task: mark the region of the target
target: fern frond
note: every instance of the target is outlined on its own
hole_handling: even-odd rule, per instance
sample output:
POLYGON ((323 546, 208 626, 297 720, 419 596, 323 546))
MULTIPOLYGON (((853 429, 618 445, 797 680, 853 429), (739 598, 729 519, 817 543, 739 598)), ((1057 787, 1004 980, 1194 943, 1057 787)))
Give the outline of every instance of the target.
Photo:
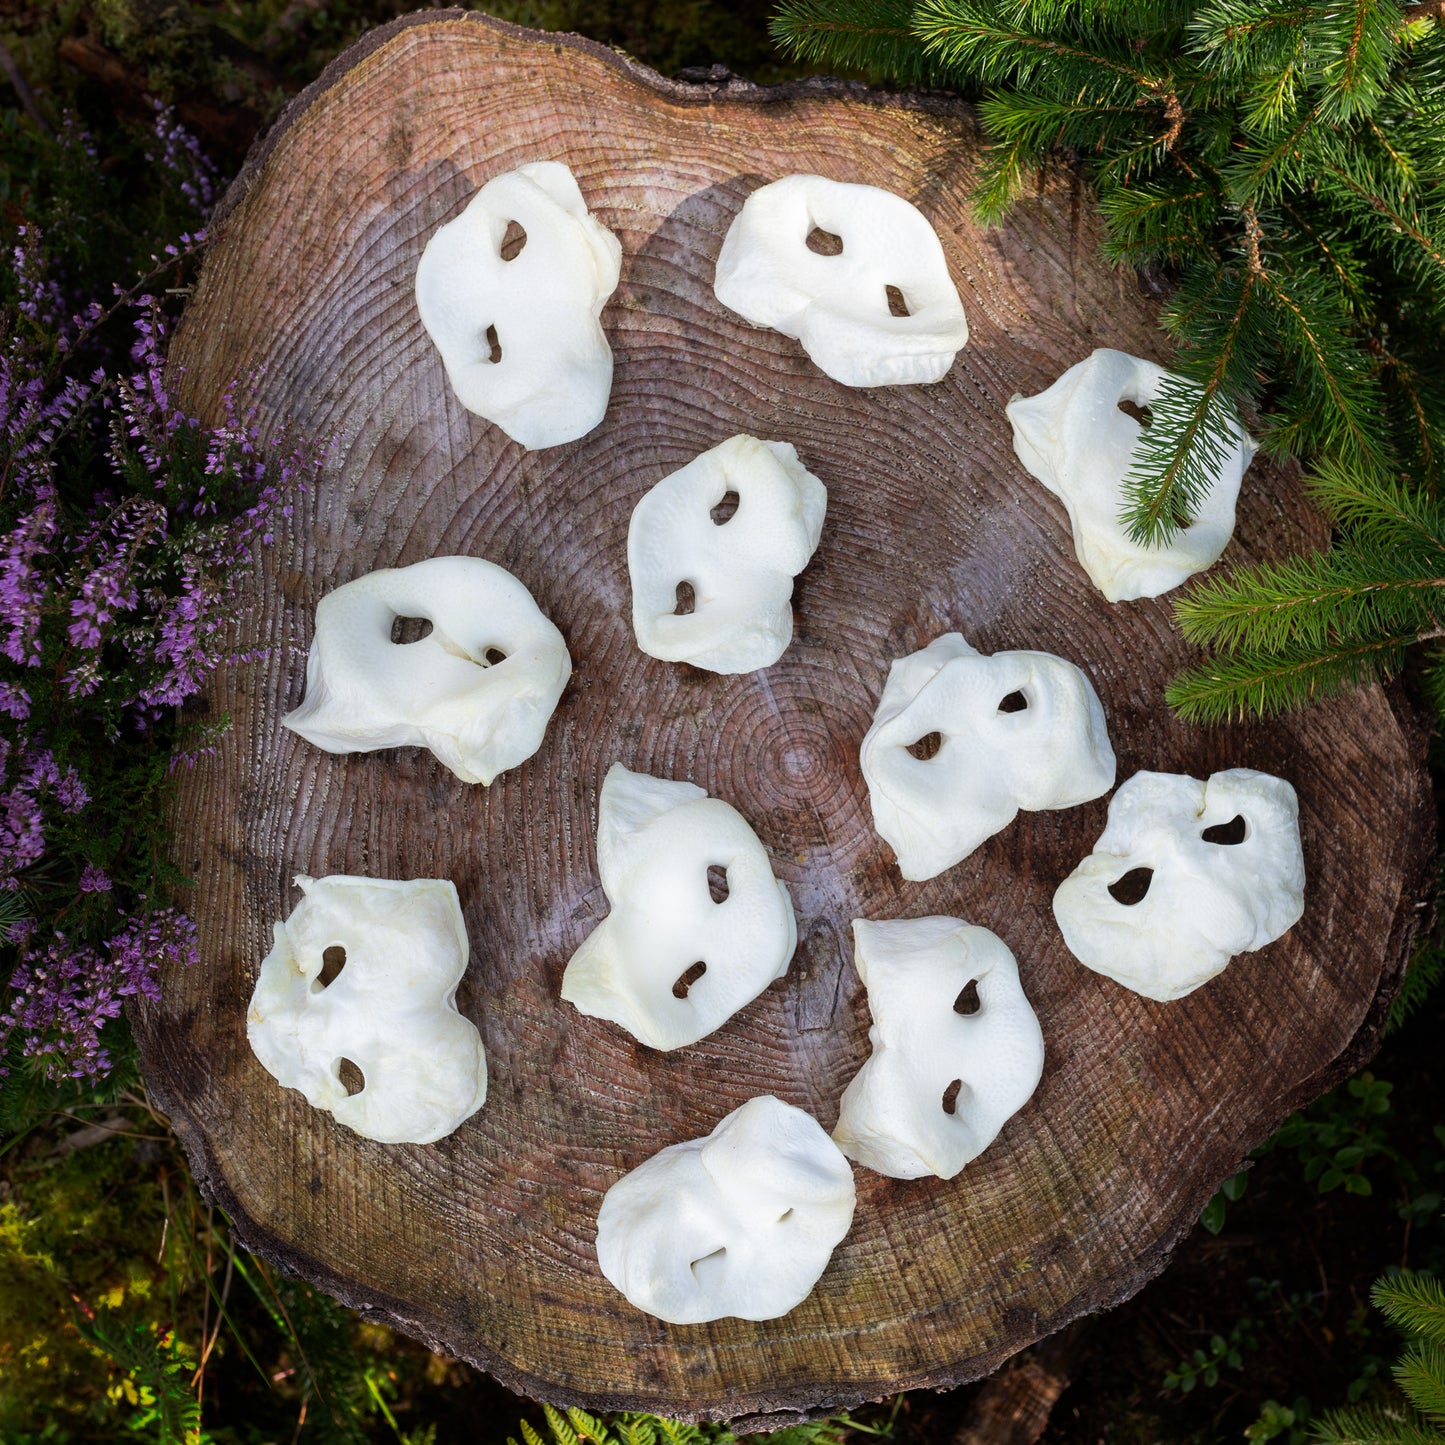
POLYGON ((1432 941, 1417 949, 1408 966, 1399 990, 1391 1004, 1384 1030, 1385 1036, 1393 1033, 1418 1011, 1445 979, 1445 946, 1432 941))
POLYGON ((1314 649, 1293 645, 1275 652, 1240 650, 1225 658, 1210 659, 1178 674, 1166 688, 1166 703, 1188 722, 1214 723, 1242 720, 1252 715, 1271 716, 1394 673, 1402 662, 1407 648, 1418 639, 1413 631, 1314 649))
POLYGON ((518 1422, 518 1428, 522 1438, 522 1445, 546 1445, 541 1436, 527 1420, 523 1419, 518 1422))
POLYGON ((79 1331, 88 1343, 122 1369, 137 1388, 147 1391, 153 1401, 147 1412, 154 1417, 146 1422, 156 1427, 158 1445, 196 1445, 205 1437, 201 1429, 201 1406, 188 1384, 195 1362, 179 1345, 173 1333, 157 1336, 146 1324, 120 1324, 102 1316, 94 1320, 75 1319, 79 1331))
POLYGON ((1445 1284, 1431 1275, 1403 1270, 1377 1280, 1371 1291, 1372 1301, 1396 1327, 1405 1332, 1438 1343, 1445 1343, 1445 1284))
POLYGON ((655 1417, 644 1415, 620 1415, 614 1417, 612 1423, 614 1432, 623 1445, 656 1445, 657 1437, 655 1417))
MULTIPOLYGON (((564 1414, 554 1406, 544 1402, 542 1408, 555 1445, 580 1445, 578 1431, 564 1414)), ((598 1445, 604 1445, 604 1441, 599 1436, 593 1436, 598 1445)))

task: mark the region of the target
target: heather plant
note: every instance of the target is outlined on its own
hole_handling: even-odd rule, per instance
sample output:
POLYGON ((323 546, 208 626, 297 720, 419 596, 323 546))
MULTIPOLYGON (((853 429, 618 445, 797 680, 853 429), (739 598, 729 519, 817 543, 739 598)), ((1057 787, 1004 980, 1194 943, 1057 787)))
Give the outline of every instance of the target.
MULTIPOLYGON (((180 290, 201 237, 187 233, 161 251, 143 282, 103 306, 77 294, 89 278, 81 254, 58 257, 22 203, 0 296, 5 340, 0 356, 0 900, 0 1128, 17 1129, 45 1104, 130 1078, 131 1054, 122 1013, 126 1000, 155 992, 158 970, 195 959, 195 927, 184 911, 185 880, 167 861, 165 808, 173 776, 210 746, 225 720, 192 710, 208 675, 235 658, 231 634, 245 572, 321 456, 317 448, 283 439, 264 446, 237 382, 219 425, 206 426, 177 406, 166 371, 167 293, 180 290)), ((215 176, 184 129, 159 110, 148 138, 154 169, 198 221, 215 198, 215 176)), ((67 178, 47 192, 50 218, 87 173, 98 190, 105 186, 94 148, 73 124, 54 139, 55 170, 67 178)))

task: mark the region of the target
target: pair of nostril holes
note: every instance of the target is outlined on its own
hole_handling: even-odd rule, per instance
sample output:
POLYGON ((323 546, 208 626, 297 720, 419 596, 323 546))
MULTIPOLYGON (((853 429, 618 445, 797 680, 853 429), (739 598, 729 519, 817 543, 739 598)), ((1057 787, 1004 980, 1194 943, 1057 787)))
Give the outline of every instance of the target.
MULTIPOLYGON (((934 731, 924 735, 906 747, 906 751, 915 758, 922 761, 928 761, 937 756, 941 750, 943 742, 941 733, 934 731)), ((1026 710, 1029 705, 1027 697, 1018 689, 1006 695, 1000 702, 997 711, 1003 713, 1013 713, 1026 710)))
MULTIPOLYGON (((978 994, 976 980, 970 979, 954 1001, 953 1012, 963 1016, 973 1016, 981 1011, 981 1001, 978 994)), ((960 1095, 964 1087, 962 1079, 954 1079, 945 1089, 941 1101, 943 1112, 949 1115, 956 1113, 960 1095)))
MULTIPOLYGON (((1146 866, 1130 870, 1108 887, 1109 894, 1122 906, 1135 906, 1147 897, 1154 871, 1146 866)), ((1212 825, 1202 830, 1200 836, 1203 841, 1220 846, 1234 846, 1244 843, 1248 836, 1248 824, 1243 815, 1236 814, 1229 822, 1212 825)))
MULTIPOLYGON (((815 226, 807 235, 805 243, 809 250, 821 256, 837 256, 842 254, 844 247, 842 237, 815 226)), ((885 285, 885 296, 891 317, 899 318, 907 317, 912 314, 901 291, 896 285, 885 285)))
MULTIPOLYGON (((729 489, 717 504, 710 509, 710 517, 714 524, 720 526, 724 525, 736 515, 740 502, 739 494, 734 490, 729 489)), ((696 608, 696 594, 694 585, 691 581, 683 580, 676 585, 674 614, 679 616, 692 614, 696 608)))
MULTIPOLYGON (((312 983, 312 993, 320 993, 332 984, 341 972, 346 962, 346 951, 342 945, 334 944, 327 947, 322 953, 322 967, 318 976, 312 983)), ((337 1076, 349 1096, 355 1096, 365 1088, 365 1077, 359 1066, 348 1058, 342 1057, 336 1062, 337 1076)))
MULTIPOLYGON (((422 640, 433 632, 433 624, 429 619, 422 617, 399 616, 393 617, 390 638, 395 645, 409 645, 422 640)), ((483 665, 493 666, 506 660, 507 655, 500 647, 487 647, 482 656, 483 665)))
MULTIPOLYGON (((704 1266, 704 1272, 709 1272, 715 1261, 716 1267, 720 1267, 727 1254, 726 1246, 722 1246, 706 1255, 692 1261, 689 1266, 695 1278, 701 1282, 702 1277, 699 1273, 699 1267, 704 1266)), ((789 1207, 782 1212, 775 1221, 776 1224, 785 1224, 794 1214, 794 1207, 789 1207)))
MULTIPOLYGON (((674 997, 681 1000, 688 998, 691 987, 707 972, 706 962, 699 960, 690 965, 674 983, 671 990, 674 997)), ((714 904, 721 904, 730 895, 726 868, 721 865, 711 865, 707 871, 709 894, 714 904)))
MULTIPOLYGON (((517 221, 513 220, 508 223, 499 249, 501 258, 505 263, 515 260, 527 243, 527 236, 523 227, 517 221)), ((501 362, 503 355, 503 350, 496 327, 493 323, 485 331, 485 342, 488 349, 488 362, 495 365, 501 362)))

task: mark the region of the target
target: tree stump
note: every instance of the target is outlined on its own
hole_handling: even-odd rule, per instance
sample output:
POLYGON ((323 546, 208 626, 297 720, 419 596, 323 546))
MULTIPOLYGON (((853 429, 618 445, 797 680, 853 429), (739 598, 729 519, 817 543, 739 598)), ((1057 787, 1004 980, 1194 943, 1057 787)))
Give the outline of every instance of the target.
MULTIPOLYGON (((210 693, 233 727, 181 785, 175 818, 205 962, 165 978, 163 1000, 138 1012, 148 1082, 187 1146, 198 1178, 252 1248, 523 1392, 560 1402, 722 1418, 850 1404, 905 1388, 966 1382, 1067 1321, 1125 1298, 1157 1272, 1219 1182, 1286 1116, 1369 1055, 1421 915, 1434 827, 1420 728, 1399 693, 1370 688, 1271 725, 1187 728, 1163 709, 1163 683, 1192 656, 1171 625, 1168 599, 1109 606, 1075 564, 1064 508, 1016 464, 1003 408, 1102 344, 1168 360, 1139 278, 1101 262, 1089 197, 1067 169, 1048 174, 1003 229, 980 230, 965 205, 981 144, 969 110, 942 97, 879 94, 844 83, 675 85, 584 39, 527 32, 476 14, 433 11, 372 33, 300 97, 233 186, 173 351, 186 407, 215 423, 232 380, 253 376, 261 422, 333 439, 328 465, 263 555, 238 647, 260 658, 220 673, 210 693), (891 661, 953 628, 984 651, 1040 647, 1082 664, 1102 695, 1123 779, 1144 768, 1196 774, 1242 764, 1285 775, 1298 788, 1308 880, 1306 916, 1288 935, 1178 1003, 1152 1004, 1077 965, 1052 922, 1050 895, 1103 830, 1107 801, 1021 817, 961 865, 924 884, 904 883, 873 826, 857 756, 891 661), (701 1135, 746 1098, 769 1091, 834 1126, 840 1092, 867 1055, 867 1002, 851 963, 850 920, 934 913, 987 925, 1012 947, 1047 1040, 1043 1083, 990 1150, 953 1181, 896 1182, 859 1169, 856 1223, 809 1300, 781 1320, 672 1327, 632 1309, 599 1274, 593 1245, 598 1205, 608 1186, 663 1146, 701 1135), (436 1146, 385 1146, 357 1137, 273 1082, 246 1046, 244 1014, 273 923, 290 912, 296 872, 455 880, 473 947, 459 1006, 482 1030, 493 1076, 485 1109, 436 1146), (443 553, 479 554, 515 572, 566 636, 576 669, 539 753, 486 788, 466 786, 419 749, 331 757, 279 727, 300 698, 317 599, 352 577, 443 553), (557 999, 565 961, 607 910, 594 861, 597 788, 612 762, 702 785, 752 822, 796 902, 800 943, 789 973, 711 1038, 659 1055, 557 999), (455 402, 413 302, 412 279, 423 244, 491 176, 540 158, 564 161, 624 250, 621 286, 603 316, 617 364, 607 419, 577 443, 529 454, 455 402), (712 297, 713 266, 727 227, 753 188, 793 171, 879 185, 910 198, 937 227, 968 314, 972 340, 938 385, 861 391, 835 386, 785 337, 750 327, 712 297), (775 667, 731 678, 650 660, 632 642, 625 545, 631 507, 662 475, 738 431, 790 442, 830 490, 823 544, 797 586, 795 642, 775 667)), ((1294 476, 1257 465, 1247 474, 1230 564, 1255 562, 1327 541, 1294 476)))

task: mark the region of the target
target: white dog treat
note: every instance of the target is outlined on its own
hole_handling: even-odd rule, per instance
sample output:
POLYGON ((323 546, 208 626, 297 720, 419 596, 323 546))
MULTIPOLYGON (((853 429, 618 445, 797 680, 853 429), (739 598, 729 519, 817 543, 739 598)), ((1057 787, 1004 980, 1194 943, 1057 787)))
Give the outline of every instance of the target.
POLYGON ((456 1011, 455 994, 468 960, 468 941, 455 885, 445 880, 390 881, 339 875, 319 879, 297 876, 304 897, 285 922, 274 925, 274 946, 261 965, 247 1017, 247 1037, 260 1063, 285 1087, 299 1089, 312 1106, 327 1111, 358 1134, 387 1143, 430 1143, 447 1135, 484 1104, 487 1087, 486 1060, 478 1029, 456 1011), (341 971, 328 986, 320 980, 325 955, 334 948, 345 951, 341 971), (350 1094, 340 1072, 348 1060, 362 1075, 360 1091, 350 1094))
POLYGON ((1193 522, 1160 547, 1133 542, 1120 518, 1126 504, 1123 484, 1142 430, 1140 422, 1119 408, 1122 401, 1146 409, 1157 397, 1168 373, 1156 364, 1113 349, 1099 349, 1067 371, 1045 392, 1030 398, 1015 397, 1005 409, 1013 428, 1015 454, 1028 472, 1062 500, 1068 512, 1078 561, 1109 602, 1160 595, 1216 562, 1231 538, 1240 482, 1256 446, 1235 422, 1235 446, 1222 460, 1193 522))
POLYGON ((1082 963, 1146 997, 1163 1001, 1182 997, 1218 974, 1235 954, 1260 948, 1284 934, 1303 914, 1304 870, 1295 790, 1282 779, 1246 768, 1213 773, 1206 784, 1186 775, 1140 772, 1121 786, 1110 803, 1107 826, 1092 852, 1058 888, 1052 904, 1067 946, 1082 963))
POLYGON ((930 1174, 949 1179, 989 1147, 1006 1121, 1030 1099, 1042 1074, 1045 1046, 1038 1021, 1022 990, 1014 955, 993 932, 949 917, 934 916, 917 919, 854 923, 856 971, 866 986, 873 1021, 869 1035, 872 1053, 844 1091, 833 1139, 847 1156, 884 1175, 908 1180, 930 1174), (959 1012, 969 982, 976 984, 976 1009, 959 1012))
POLYGON ((827 500, 825 486, 802 466, 792 445, 737 434, 658 482, 635 506, 629 527, 628 562, 633 594, 633 623, 640 650, 665 661, 685 662, 720 673, 742 673, 771 665, 785 652, 793 633, 791 597, 794 576, 805 567, 819 541, 827 500), (732 492, 737 510, 719 524, 710 514, 732 492), (692 589, 692 612, 677 614, 681 584, 692 589))
POLYGON ((317 606, 316 630, 308 656, 304 703, 282 719, 284 725, 327 751, 342 753, 411 745, 425 746, 465 782, 488 784, 499 773, 524 761, 539 748, 548 722, 570 675, 571 661, 562 635, 537 607, 524 585, 502 568, 476 557, 448 556, 367 574, 328 593, 317 606), (432 631, 414 642, 393 642, 393 626, 400 617, 430 621, 432 631))
POLYGON ((1068 808, 1100 796, 1113 785, 1116 765, 1101 704, 1088 678, 1073 663, 1044 652, 1016 650, 981 656, 958 633, 947 633, 922 650, 893 662, 875 718, 861 745, 860 758, 878 833, 893 847, 904 879, 925 880, 956 864, 1012 821, 1018 811, 1068 808), (925 758, 919 745, 937 738, 937 752, 925 758))
POLYGON ((752 323, 798 339, 811 360, 836 382, 856 387, 936 382, 946 374, 969 335, 964 313, 936 232, 921 212, 904 198, 873 186, 835 182, 819 175, 788 175, 750 194, 730 228, 716 264, 715 291, 720 302, 752 323), (818 254, 807 243, 815 229, 842 241, 840 254, 818 254), (894 315, 889 290, 900 296, 907 314, 894 315))
POLYGON ((597 1251, 601 1272, 634 1306, 672 1324, 694 1324, 727 1316, 763 1321, 786 1314, 807 1298, 851 1224, 855 1203, 854 1174, 840 1151, 810 1115, 771 1096, 755 1097, 723 1119, 708 1137, 666 1147, 614 1184, 603 1199, 598 1218, 597 1251))
POLYGON ((593 429, 606 413, 613 371, 612 355, 598 318, 619 280, 621 248, 616 237, 591 216, 571 171, 559 162, 530 163, 485 183, 460 215, 437 230, 426 246, 416 273, 416 301, 425 327, 442 356, 448 379, 463 407, 491 421, 527 449, 539 449, 574 440, 593 429), (513 221, 526 233, 520 252, 504 260, 503 247, 513 221))
POLYGON ((688 782, 653 778, 614 764, 606 775, 599 798, 598 865, 611 912, 574 953, 565 970, 560 995, 584 1013, 618 1023, 646 1045, 666 1051, 693 1043, 716 1029, 786 971, 796 943, 795 917, 785 886, 774 877, 763 845, 737 810, 688 782), (709 869, 723 869, 727 897, 714 903, 709 887, 709 869))

